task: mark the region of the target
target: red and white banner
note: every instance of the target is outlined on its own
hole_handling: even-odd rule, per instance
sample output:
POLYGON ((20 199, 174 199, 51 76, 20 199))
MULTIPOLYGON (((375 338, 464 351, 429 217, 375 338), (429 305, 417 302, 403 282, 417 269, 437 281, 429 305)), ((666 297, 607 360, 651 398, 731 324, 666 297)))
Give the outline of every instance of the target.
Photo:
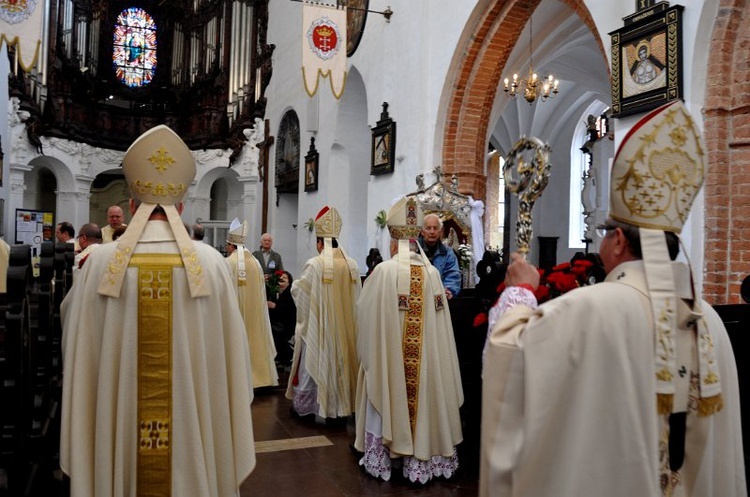
POLYGON ((340 8, 305 2, 303 8, 303 64, 302 69, 305 88, 308 94, 312 97, 317 91, 320 77, 324 78, 328 77, 333 95, 336 99, 340 98, 344 91, 346 79, 347 16, 345 6, 340 8))
POLYGON ((44 11, 44 0, 0 0, 0 48, 4 42, 10 45, 15 45, 19 63, 25 71, 30 71, 36 63, 42 38, 42 30, 44 11))

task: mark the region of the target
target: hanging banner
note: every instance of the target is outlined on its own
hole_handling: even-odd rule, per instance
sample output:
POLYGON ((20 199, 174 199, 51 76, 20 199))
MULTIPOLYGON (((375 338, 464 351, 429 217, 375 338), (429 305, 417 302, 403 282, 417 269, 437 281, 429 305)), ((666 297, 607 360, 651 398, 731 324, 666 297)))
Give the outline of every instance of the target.
POLYGON ((346 7, 337 7, 305 2, 303 8, 303 64, 302 69, 305 88, 309 96, 313 96, 317 91, 320 77, 324 78, 328 77, 333 95, 336 99, 340 98, 344 91, 346 79, 346 68, 347 18, 346 7))
POLYGON ((36 65, 42 38, 42 30, 44 9, 42 0, 0 0, 0 47, 5 43, 16 46, 16 52, 19 64, 25 71, 29 71, 36 65))

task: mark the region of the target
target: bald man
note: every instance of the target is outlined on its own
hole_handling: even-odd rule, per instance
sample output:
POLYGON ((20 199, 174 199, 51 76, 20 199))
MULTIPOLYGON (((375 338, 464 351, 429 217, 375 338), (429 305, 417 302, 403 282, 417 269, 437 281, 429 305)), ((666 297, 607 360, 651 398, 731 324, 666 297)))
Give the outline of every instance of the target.
POLYGON ((107 211, 107 219, 108 225, 101 229, 103 243, 108 243, 113 241, 113 234, 116 229, 122 226, 128 226, 124 222, 124 214, 122 208, 116 205, 110 206, 107 211))

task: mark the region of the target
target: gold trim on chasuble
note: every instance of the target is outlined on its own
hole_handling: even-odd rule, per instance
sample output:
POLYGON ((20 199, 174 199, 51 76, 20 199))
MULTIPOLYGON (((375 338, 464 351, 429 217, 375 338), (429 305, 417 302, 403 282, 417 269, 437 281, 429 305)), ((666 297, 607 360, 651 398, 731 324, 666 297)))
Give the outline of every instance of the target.
POLYGON ((418 404, 419 383, 423 334, 424 314, 423 283, 423 268, 419 266, 411 266, 411 286, 408 301, 408 309, 405 315, 402 348, 404 367, 404 373, 406 385, 407 403, 412 432, 414 434, 418 404))
POLYGON ((138 432, 137 474, 136 495, 140 497, 171 497, 172 395, 172 268, 183 266, 180 254, 133 254, 129 266, 138 268, 138 400, 137 408, 138 432))

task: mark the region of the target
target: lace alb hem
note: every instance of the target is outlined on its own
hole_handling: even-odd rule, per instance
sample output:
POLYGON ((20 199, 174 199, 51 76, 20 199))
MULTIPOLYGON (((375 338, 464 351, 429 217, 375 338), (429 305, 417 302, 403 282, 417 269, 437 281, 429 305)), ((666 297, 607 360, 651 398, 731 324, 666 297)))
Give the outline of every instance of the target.
POLYGON ((319 407, 317 401, 317 389, 309 390, 300 390, 295 388, 293 401, 292 402, 294 410, 301 416, 306 416, 312 414, 318 414, 319 407))
POLYGON ((365 432, 365 447, 364 456, 360 459, 359 464, 364 467, 365 471, 369 474, 377 478, 381 478, 385 481, 389 481, 391 476, 391 463, 389 451, 382 443, 382 438, 376 436, 369 432, 365 432))
POLYGON ((443 477, 447 479, 453 476, 459 465, 457 453, 454 448, 454 454, 450 457, 440 456, 434 456, 428 461, 424 461, 411 457, 404 457, 404 465, 403 472, 404 476, 412 482, 420 481, 423 485, 435 477, 443 477))
MULTIPOLYGON (((439 456, 433 456, 429 461, 423 461, 410 456, 403 457, 403 476, 413 482, 418 482, 425 484, 435 477, 451 478, 459 466, 457 454, 454 447, 454 453, 451 457, 439 456)), ((392 468, 398 466, 401 460, 392 461, 390 456, 389 449, 382 444, 382 439, 366 431, 365 438, 365 452, 359 463, 368 474, 386 481, 390 480, 392 468)))

